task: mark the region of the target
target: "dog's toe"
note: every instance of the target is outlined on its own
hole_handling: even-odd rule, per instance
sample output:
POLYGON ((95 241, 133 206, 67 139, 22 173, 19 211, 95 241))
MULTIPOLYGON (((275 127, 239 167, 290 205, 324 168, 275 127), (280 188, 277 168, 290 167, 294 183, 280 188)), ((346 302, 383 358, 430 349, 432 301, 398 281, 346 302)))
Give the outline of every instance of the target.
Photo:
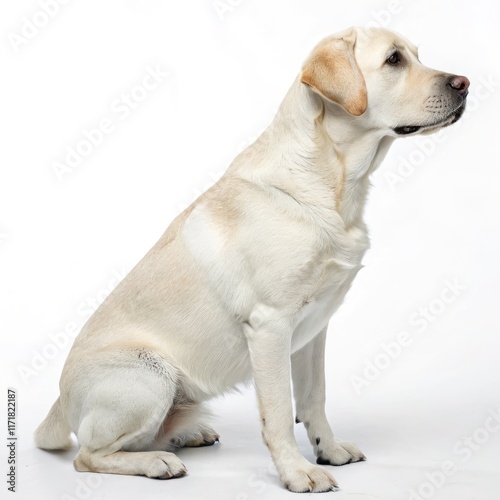
POLYGON ((334 446, 329 449, 317 450, 317 463, 323 465, 329 465, 338 466, 366 460, 365 456, 355 444, 345 441, 335 441, 334 446))

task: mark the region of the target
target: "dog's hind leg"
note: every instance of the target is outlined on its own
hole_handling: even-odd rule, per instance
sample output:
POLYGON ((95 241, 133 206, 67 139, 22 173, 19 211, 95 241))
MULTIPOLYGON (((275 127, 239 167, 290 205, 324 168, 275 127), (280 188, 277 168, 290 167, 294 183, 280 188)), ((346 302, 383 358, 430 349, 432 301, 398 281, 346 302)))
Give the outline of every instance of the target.
POLYGON ((187 469, 175 454, 158 450, 155 440, 175 399, 179 387, 177 370, 163 358, 151 350, 143 349, 122 349, 107 354, 103 360, 94 365, 93 376, 88 375, 91 370, 80 371, 76 377, 73 389, 81 394, 86 390, 86 394, 82 399, 76 433, 81 447, 74 461, 75 468, 80 471, 136 475, 143 475, 154 478, 169 478, 183 476, 187 469), (99 369, 95 378, 95 368, 99 369))

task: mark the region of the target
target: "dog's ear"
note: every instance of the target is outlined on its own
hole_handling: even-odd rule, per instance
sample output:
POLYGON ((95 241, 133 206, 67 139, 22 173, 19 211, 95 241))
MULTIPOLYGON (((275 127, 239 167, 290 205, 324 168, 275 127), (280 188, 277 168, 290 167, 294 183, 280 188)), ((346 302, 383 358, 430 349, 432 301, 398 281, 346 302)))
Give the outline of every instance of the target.
POLYGON ((341 106, 349 113, 356 116, 362 115, 367 107, 367 93, 365 81, 354 56, 355 35, 353 30, 349 35, 339 38, 329 38, 319 43, 306 61, 302 69, 301 82, 308 85, 316 92, 325 98, 341 106))

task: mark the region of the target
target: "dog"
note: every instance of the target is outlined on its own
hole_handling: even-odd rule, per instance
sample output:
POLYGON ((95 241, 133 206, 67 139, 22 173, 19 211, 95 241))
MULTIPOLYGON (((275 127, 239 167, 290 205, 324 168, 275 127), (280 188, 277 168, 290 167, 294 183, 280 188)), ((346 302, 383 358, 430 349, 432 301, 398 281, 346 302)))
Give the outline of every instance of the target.
POLYGON ((469 79, 427 68, 420 63, 416 47, 402 36, 385 29, 352 28, 322 40, 309 55, 270 125, 254 143, 235 158, 221 179, 175 219, 155 245, 114 290, 84 326, 75 341, 62 372, 59 397, 35 433, 36 446, 49 450, 71 448, 71 432, 76 434, 80 447, 73 464, 78 471, 139 475, 155 478, 174 478, 186 474, 186 468, 173 451, 181 447, 211 445, 220 438, 209 424, 204 402, 252 379, 256 389, 263 437, 284 485, 293 492, 325 492, 336 488, 337 483, 323 465, 341 465, 366 459, 355 444, 335 438, 325 414, 324 354, 328 320, 341 304, 358 271, 369 244, 363 213, 371 176, 397 137, 432 133, 457 121, 465 110, 469 79), (291 378, 296 406, 296 422, 304 423, 317 460, 313 465, 301 455, 294 436, 291 378))

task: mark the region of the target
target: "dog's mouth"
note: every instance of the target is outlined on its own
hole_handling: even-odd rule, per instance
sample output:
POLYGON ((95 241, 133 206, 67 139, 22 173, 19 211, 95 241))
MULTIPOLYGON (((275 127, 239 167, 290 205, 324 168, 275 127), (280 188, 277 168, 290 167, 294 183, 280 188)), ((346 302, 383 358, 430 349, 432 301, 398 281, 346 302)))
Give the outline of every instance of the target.
POLYGON ((422 131, 430 131, 434 129, 446 127, 457 122, 461 117, 465 111, 466 103, 465 97, 458 107, 443 119, 436 122, 430 124, 420 125, 413 125, 399 126, 394 128, 393 130, 396 134, 401 135, 407 135, 422 131))

